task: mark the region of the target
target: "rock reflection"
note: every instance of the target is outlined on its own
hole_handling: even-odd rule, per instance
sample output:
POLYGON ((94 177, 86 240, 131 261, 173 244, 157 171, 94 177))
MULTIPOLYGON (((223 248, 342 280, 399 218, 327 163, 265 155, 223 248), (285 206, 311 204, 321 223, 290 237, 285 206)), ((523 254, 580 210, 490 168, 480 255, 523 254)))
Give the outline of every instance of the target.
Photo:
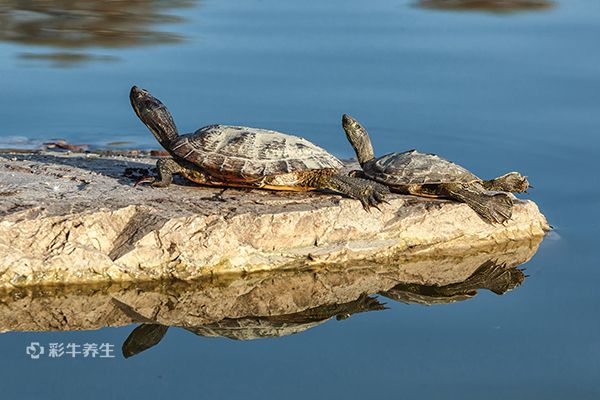
MULTIPOLYGON (((225 337, 236 340, 249 340, 285 336, 301 332, 326 322, 335 316, 337 320, 342 320, 358 313, 385 309, 386 307, 375 298, 363 293, 356 300, 340 304, 329 304, 290 314, 259 317, 255 316, 240 318, 225 318, 215 323, 191 327, 179 326, 199 336, 212 337, 225 337)), ((483 263, 473 274, 463 281, 442 286, 401 283, 379 294, 393 300, 409 304, 422 304, 426 305, 451 303, 472 298, 476 295, 478 289, 487 289, 500 296, 520 285, 525 280, 525 275, 521 269, 491 260, 483 263)), ((159 343, 167 331, 168 326, 158 324, 139 314, 129 306, 114 299, 115 303, 121 308, 126 315, 139 322, 146 322, 135 328, 125 341, 122 347, 123 356, 128 358, 154 346, 159 343)), ((377 285, 374 285, 370 291, 376 293, 377 285)))
POLYGON ((171 326, 181 328, 200 336, 211 337, 216 336, 239 340, 277 337, 299 333, 335 318, 341 320, 356 314, 385 309, 380 296, 405 303, 430 304, 450 303, 474 297, 479 289, 486 289, 500 295, 520 285, 526 277, 518 267, 534 255, 542 238, 532 241, 513 243, 501 247, 475 251, 458 256, 416 256, 388 265, 354 266, 341 265, 334 269, 308 269, 255 273, 244 276, 228 276, 190 283, 178 282, 124 286, 49 288, 22 288, 0 295, 0 331, 49 331, 95 329, 110 326, 122 326, 134 323, 141 324, 133 330, 123 345, 123 353, 126 358, 158 345, 171 326))
MULTIPOLYGON (((86 54, 80 51, 92 47, 117 48, 180 42, 181 36, 170 32, 156 31, 156 25, 181 22, 181 17, 169 15, 168 11, 176 8, 189 7, 195 4, 195 0, 176 0, 172 1, 160 0, 118 0, 109 2, 97 0, 40 0, 34 1, 0 0, 0 40, 19 44, 71 49, 71 51, 41 54, 26 53, 23 58, 46 58, 82 61, 96 60, 98 56, 106 62, 106 57, 86 54)), ((61 67, 71 63, 56 63, 61 67)))
POLYGON ((86 62, 97 61, 111 62, 116 60, 119 58, 112 56, 100 56, 87 54, 66 52, 59 52, 55 53, 42 53, 38 54, 34 53, 23 53, 19 55, 19 58, 27 60, 42 60, 51 62, 54 67, 69 67, 86 62))
MULTIPOLYGON (((334 317, 338 320, 346 319, 354 314, 385 309, 384 305, 374 298, 362 293, 356 300, 341 304, 323 305, 299 312, 289 314, 259 317, 229 318, 210 324, 192 327, 181 327, 197 335, 208 337, 225 337, 236 340, 251 340, 255 339, 285 336, 301 332, 321 324, 334 317)), ((168 326, 152 323, 148 323, 137 326, 123 343, 122 350, 124 357, 128 358, 156 345, 167 332, 168 326)), ((148 320, 146 318, 138 314, 128 306, 115 300, 119 307, 127 314, 140 321, 148 320)))
POLYGON ((522 11, 532 11, 550 9, 555 5, 552 1, 546 0, 422 0, 418 2, 418 6, 422 8, 459 11, 480 11, 506 13, 522 11))

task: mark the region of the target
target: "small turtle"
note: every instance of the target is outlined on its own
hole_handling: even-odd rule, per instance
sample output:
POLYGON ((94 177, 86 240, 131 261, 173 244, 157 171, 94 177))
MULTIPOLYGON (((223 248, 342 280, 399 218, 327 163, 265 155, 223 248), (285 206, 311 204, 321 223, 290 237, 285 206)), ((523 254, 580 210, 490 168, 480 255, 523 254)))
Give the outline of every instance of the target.
POLYGON ((375 159, 373 148, 367 132, 353 117, 343 114, 342 124, 346 134, 357 155, 362 171, 352 171, 351 176, 369 178, 389 186, 393 192, 428 197, 437 197, 453 199, 467 204, 488 222, 503 223, 511 218, 513 202, 511 196, 503 192, 525 192, 529 186, 528 179, 517 172, 511 172, 495 179, 484 181, 462 167, 433 154, 425 154, 412 150, 401 153, 391 153, 375 159))
POLYGON ((389 189, 383 185, 368 180, 339 174, 343 165, 336 157, 305 139, 275 131, 237 126, 211 125, 199 129, 194 133, 179 135, 171 114, 164 105, 147 91, 134 86, 130 93, 130 100, 135 113, 172 157, 157 160, 158 179, 148 178, 139 182, 151 182, 153 187, 166 187, 171 183, 174 174, 180 174, 189 180, 200 184, 233 187, 243 187, 279 190, 304 191, 318 189, 329 189, 359 200, 366 209, 383 201, 389 189))

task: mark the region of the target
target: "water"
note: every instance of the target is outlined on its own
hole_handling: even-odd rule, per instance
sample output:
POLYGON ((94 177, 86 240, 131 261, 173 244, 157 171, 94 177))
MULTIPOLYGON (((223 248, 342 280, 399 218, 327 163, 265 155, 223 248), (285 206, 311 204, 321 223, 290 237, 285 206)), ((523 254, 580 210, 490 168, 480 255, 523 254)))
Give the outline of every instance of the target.
POLYGON ((170 2, 87 2, 43 2, 29 10, 16 1, 0 1, 0 121, 0 147, 22 147, 60 138, 103 148, 113 141, 130 141, 131 147, 152 148, 159 146, 132 112, 127 96, 131 84, 145 87, 167 104, 183 132, 213 123, 256 126, 300 134, 345 159, 353 155, 340 127, 341 113, 351 113, 369 129, 377 153, 414 148, 441 154, 488 178, 514 169, 526 173, 535 187, 531 194, 555 229, 525 266, 529 278, 519 287, 501 297, 484 290, 471 300, 428 307, 386 300, 389 310, 356 314, 343 321, 328 321, 298 334, 271 339, 236 341, 224 338, 202 338, 181 329, 170 329, 160 344, 125 361, 117 349, 134 327, 66 332, 5 333, 1 336, 3 391, 7 398, 65 397, 118 398, 132 395, 222 398, 353 398, 368 397, 594 399, 600 397, 600 349, 597 282, 600 277, 592 250, 598 242, 600 188, 596 185, 600 147, 600 47, 600 3, 581 0, 560 1, 508 11, 481 9, 482 2, 472 2, 476 10, 440 9, 439 2, 382 1, 369 2, 181 1, 171 7, 170 2), (24 349, 31 342, 111 342, 117 347, 116 359, 28 359, 24 349))

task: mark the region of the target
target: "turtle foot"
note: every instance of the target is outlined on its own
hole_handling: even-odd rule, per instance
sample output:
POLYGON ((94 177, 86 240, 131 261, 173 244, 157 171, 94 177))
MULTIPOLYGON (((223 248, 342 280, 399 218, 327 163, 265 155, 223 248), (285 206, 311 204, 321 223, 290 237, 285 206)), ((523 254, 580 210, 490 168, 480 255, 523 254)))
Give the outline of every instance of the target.
POLYGON ((344 175, 336 175, 327 178, 322 187, 342 193, 352 198, 359 200, 367 212, 372 207, 379 209, 378 205, 383 202, 385 202, 386 195, 390 193, 388 187, 373 181, 344 175))
POLYGON ((382 210, 377 206, 381 203, 385 203, 390 204, 385 200, 385 196, 389 193, 389 189, 385 185, 374 184, 369 182, 370 186, 368 186, 362 191, 361 195, 357 196, 359 201, 361 201, 363 207, 366 211, 370 212, 370 207, 373 207, 380 211, 382 210))

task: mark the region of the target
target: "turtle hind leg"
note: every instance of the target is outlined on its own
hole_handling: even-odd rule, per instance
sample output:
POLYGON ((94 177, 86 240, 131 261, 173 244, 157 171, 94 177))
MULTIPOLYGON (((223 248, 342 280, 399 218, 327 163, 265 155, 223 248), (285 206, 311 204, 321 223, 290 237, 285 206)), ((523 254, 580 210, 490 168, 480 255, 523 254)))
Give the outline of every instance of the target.
POLYGON ((488 260, 481 265, 469 278, 462 282, 445 286, 445 288, 453 293, 464 291, 482 289, 487 289, 498 295, 501 295, 518 286, 525 280, 525 275, 523 271, 514 267, 509 267, 496 261, 488 260))
POLYGON ((452 199, 466 203, 486 221, 492 223, 503 223, 510 219, 512 215, 513 202, 510 196, 505 193, 498 193, 494 194, 488 193, 482 185, 474 183, 468 184, 454 183, 442 184, 441 189, 443 195, 452 199))
POLYGON ((491 180, 483 181, 482 184, 486 190, 501 191, 518 193, 525 192, 530 186, 527 177, 522 175, 517 172, 511 172, 491 180))
POLYGON ((367 212, 371 206, 377 208, 378 203, 385 202, 385 196, 391 192, 386 186, 373 181, 344 175, 321 175, 316 182, 310 185, 318 189, 329 189, 346 195, 352 198, 357 199, 361 202, 367 212))

